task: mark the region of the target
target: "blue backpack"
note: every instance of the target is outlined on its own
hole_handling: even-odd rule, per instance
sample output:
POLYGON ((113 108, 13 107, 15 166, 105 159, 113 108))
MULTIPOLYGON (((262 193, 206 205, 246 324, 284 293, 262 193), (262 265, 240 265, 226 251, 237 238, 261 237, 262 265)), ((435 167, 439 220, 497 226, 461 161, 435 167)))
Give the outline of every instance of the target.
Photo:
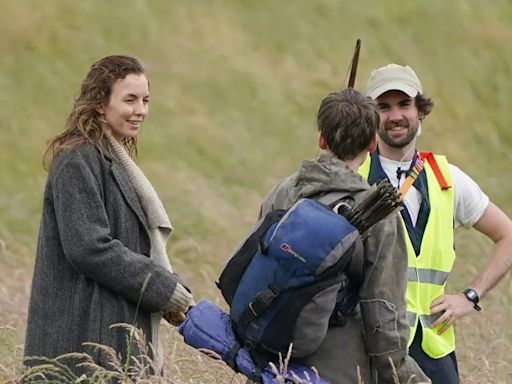
POLYGON ((270 212, 255 225, 247 237, 234 252, 223 270, 217 284, 230 308, 232 326, 240 345, 248 349, 257 366, 265 366, 269 360, 274 360, 279 353, 285 355, 292 343, 291 357, 302 357, 310 355, 320 346, 330 325, 340 325, 357 303, 359 282, 361 278, 363 251, 362 241, 358 230, 344 216, 333 211, 332 207, 337 201, 329 206, 311 199, 300 199, 289 210, 277 210, 270 212))

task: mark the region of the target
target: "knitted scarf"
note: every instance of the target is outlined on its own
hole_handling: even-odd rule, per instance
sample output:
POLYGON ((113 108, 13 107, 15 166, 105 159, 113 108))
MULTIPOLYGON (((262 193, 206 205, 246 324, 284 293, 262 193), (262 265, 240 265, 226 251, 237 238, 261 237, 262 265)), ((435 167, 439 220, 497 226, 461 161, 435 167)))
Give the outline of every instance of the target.
MULTIPOLYGON (((173 229, 169 218, 161 201, 152 185, 141 170, 130 157, 124 147, 111 134, 107 134, 110 143, 114 153, 118 160, 125 170, 132 185, 139 199, 141 206, 147 217, 149 234, 151 246, 150 258, 157 264, 167 269, 172 272, 172 268, 169 261, 166 250, 167 241, 173 229)), ((154 350, 154 362, 160 372, 163 366, 163 351, 162 344, 159 337, 159 329, 161 318, 161 313, 151 313, 152 333, 152 343, 154 350)))

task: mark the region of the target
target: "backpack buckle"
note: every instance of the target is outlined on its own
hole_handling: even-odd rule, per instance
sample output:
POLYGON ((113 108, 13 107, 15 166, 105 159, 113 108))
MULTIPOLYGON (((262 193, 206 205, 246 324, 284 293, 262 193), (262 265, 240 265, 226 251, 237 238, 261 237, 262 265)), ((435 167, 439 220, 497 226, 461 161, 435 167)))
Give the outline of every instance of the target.
POLYGON ((264 289, 259 292, 256 296, 247 306, 243 311, 240 316, 239 323, 242 328, 246 328, 249 324, 251 322, 267 309, 268 307, 279 294, 279 290, 276 289, 270 285, 267 285, 264 289))
POLYGON ((255 318, 270 305, 277 296, 279 292, 269 284, 262 290, 258 293, 252 302, 250 302, 248 306, 255 318))

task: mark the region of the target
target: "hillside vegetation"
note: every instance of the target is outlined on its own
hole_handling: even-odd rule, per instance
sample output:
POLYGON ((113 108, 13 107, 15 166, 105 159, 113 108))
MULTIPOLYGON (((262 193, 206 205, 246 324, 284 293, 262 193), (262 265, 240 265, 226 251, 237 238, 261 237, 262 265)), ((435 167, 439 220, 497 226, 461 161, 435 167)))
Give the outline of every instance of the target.
MULTIPOLYGON (((512 100, 509 89, 512 76, 512 3, 507 0, 484 2, 473 0, 388 1, 346 0, 290 1, 205 0, 191 1, 114 1, 2 0, 0 16, 0 249, 0 383, 14 378, 22 351, 27 303, 46 173, 41 166, 46 140, 62 131, 73 98, 92 61, 116 52, 137 56, 145 65, 151 85, 151 112, 141 132, 138 161, 160 195, 176 229, 168 247, 174 268, 191 284, 197 298, 221 298, 213 283, 228 255, 257 217, 260 200, 277 180, 293 172, 301 159, 316 156, 315 114, 321 99, 329 92, 343 87, 356 37, 363 41, 356 88, 363 89, 371 69, 392 62, 411 65, 420 76, 426 94, 434 99, 435 107, 424 123, 420 147, 449 155, 450 161, 467 171, 505 212, 511 215, 512 165, 512 100)), ((459 361, 464 383, 512 383, 511 331, 509 325, 512 309, 512 281, 509 275, 482 303, 484 310, 457 323, 459 361)), ((455 292, 465 287, 483 264, 491 244, 473 230, 457 234, 458 261, 448 287, 455 292)), ((191 368, 179 371, 169 369, 177 383, 229 382, 231 375, 227 369, 207 380, 191 368)), ((173 331, 168 332, 179 352, 171 358, 198 359, 173 331)))

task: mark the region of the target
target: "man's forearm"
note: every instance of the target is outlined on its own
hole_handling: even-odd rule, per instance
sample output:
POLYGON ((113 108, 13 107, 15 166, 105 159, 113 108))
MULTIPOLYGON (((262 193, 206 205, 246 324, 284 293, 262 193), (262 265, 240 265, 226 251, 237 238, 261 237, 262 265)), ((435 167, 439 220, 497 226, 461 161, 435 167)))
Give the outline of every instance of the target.
POLYGON ((494 247, 484 268, 471 283, 470 287, 476 290, 480 298, 484 297, 512 268, 512 237, 508 238, 505 238, 497 242, 494 247))
POLYGON ((508 217, 497 207, 491 202, 488 207, 480 219, 473 227, 488 237, 495 243, 487 262, 484 268, 472 282, 470 286, 478 293, 480 298, 484 297, 512 268, 512 223, 508 217))

